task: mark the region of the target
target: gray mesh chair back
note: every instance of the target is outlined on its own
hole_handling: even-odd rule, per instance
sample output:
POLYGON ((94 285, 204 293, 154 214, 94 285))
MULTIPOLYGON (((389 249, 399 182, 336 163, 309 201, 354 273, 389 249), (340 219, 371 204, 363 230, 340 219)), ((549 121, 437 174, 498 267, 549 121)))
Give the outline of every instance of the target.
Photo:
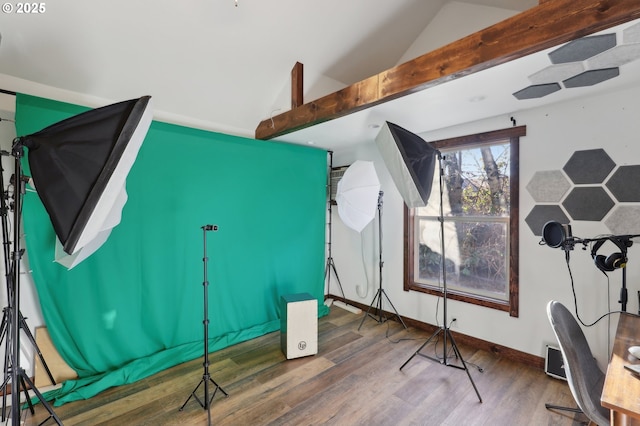
POLYGON ((582 330, 572 314, 565 306, 556 301, 550 301, 547 306, 547 314, 564 358, 564 364, 566 376, 571 392, 578 406, 591 421, 601 426, 610 424, 609 410, 601 406, 600 401, 604 383, 605 375, 599 367, 591 352, 589 345, 582 330))

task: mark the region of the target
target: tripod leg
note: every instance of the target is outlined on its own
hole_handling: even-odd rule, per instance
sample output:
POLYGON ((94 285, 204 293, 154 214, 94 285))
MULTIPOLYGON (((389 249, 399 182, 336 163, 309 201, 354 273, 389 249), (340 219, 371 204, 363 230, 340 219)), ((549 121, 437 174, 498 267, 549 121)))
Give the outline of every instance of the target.
POLYGON ((435 338, 442 330, 442 328, 439 328, 412 354, 410 358, 405 361, 400 368, 401 371, 416 355, 422 355, 420 352, 423 348, 435 338))
POLYGON ((43 367, 47 374, 50 381, 51 385, 56 385, 56 382, 36 342, 34 337, 29 328, 21 312, 19 312, 19 319, 21 328, 25 333, 32 345, 37 355, 40 360, 43 367))
MULTIPOLYGON (((40 402, 50 415, 45 421, 46 421, 50 418, 53 418, 57 425, 61 426, 63 425, 61 421, 55 413, 52 408, 27 375, 24 370, 20 370, 20 374, 23 380, 29 385, 31 390, 33 391, 40 402)), ((27 398, 29 401, 31 399, 27 398)), ((41 424, 45 423, 43 421, 41 424)))
POLYGON ((191 398, 194 397, 200 404, 200 405, 204 407, 204 406, 197 396, 196 393, 199 388, 203 383, 204 381, 204 377, 198 384, 183 404, 179 409, 179 411, 182 411, 191 398))
POLYGON ((7 312, 7 308, 3 308, 3 316, 2 321, 0 327, 0 343, 3 341, 6 336, 7 326, 7 320, 8 316, 7 312))
POLYGON ((383 288, 382 292, 395 313, 395 314, 398 318, 405 329, 407 329, 407 327, 402 318, 399 314, 398 312, 389 298, 383 288))
MULTIPOLYGON (((483 402, 478 390, 463 358, 452 335, 448 329, 446 329, 447 336, 449 337, 450 341, 455 353, 462 363, 463 367, 461 367, 450 365, 456 367, 460 369, 464 369, 465 370, 478 398, 480 403, 483 402)), ((446 363, 446 358, 445 361, 446 363)))
POLYGON ((5 373, 5 378, 0 390, 2 393, 2 412, 1 419, 3 423, 7 419, 6 415, 7 407, 7 394, 6 389, 11 376, 7 373, 5 373))
POLYGON ((380 290, 379 290, 374 297, 367 311, 363 317, 360 324, 358 328, 358 332, 359 331, 363 324, 365 319, 370 315, 370 312, 372 308, 376 302, 376 298, 377 299, 381 297, 380 294, 381 294, 380 290))
POLYGON ((337 272, 333 258, 330 258, 330 264, 331 268, 333 271, 339 286, 343 299, 346 299, 341 282, 337 272))
POLYGON ((0 344, 7 337, 6 344, 4 362, 4 379, 0 390, 2 393, 2 412, 1 419, 3 423, 6 419, 7 405, 7 396, 8 392, 6 391, 8 383, 11 378, 11 375, 9 370, 11 349, 10 345, 10 341, 7 336, 8 336, 7 327, 8 321, 10 317, 8 313, 8 308, 3 308, 3 316, 0 337, 0 344))
POLYGON ((211 378, 209 378, 210 382, 215 386, 215 389, 211 398, 212 401, 217 391, 219 390, 223 393, 225 397, 227 397, 229 396, 227 392, 221 387, 211 378))
MULTIPOLYGON (((33 407, 33 404, 29 395, 27 385, 25 379, 21 374, 20 376, 20 380, 22 388, 22 391, 24 394, 27 404, 32 415, 36 413, 33 407)), ((15 390, 19 392, 19 388, 15 390)))

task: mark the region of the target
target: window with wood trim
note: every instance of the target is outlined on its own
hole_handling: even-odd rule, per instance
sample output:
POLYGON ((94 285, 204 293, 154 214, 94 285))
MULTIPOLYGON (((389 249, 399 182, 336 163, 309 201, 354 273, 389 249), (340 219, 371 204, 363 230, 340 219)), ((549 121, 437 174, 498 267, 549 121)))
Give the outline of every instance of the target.
POLYGON ((510 316, 517 317, 519 309, 518 278, 519 137, 526 135, 526 126, 521 126, 495 131, 431 142, 441 155, 427 206, 409 209, 405 206, 404 232, 405 248, 405 266, 404 289, 439 295, 443 295, 445 281, 448 298, 509 312, 510 316), (442 239, 444 239, 444 269, 442 265, 442 239))

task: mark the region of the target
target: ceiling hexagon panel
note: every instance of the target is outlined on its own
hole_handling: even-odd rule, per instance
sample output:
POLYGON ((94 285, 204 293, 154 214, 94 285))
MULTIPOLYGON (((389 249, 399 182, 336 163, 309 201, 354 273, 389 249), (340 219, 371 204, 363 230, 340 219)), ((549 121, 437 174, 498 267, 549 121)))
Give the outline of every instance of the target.
POLYGON ((636 24, 624 30, 621 37, 618 41, 616 33, 612 33, 583 37, 548 53, 550 66, 530 75, 531 85, 513 93, 514 97, 519 100, 541 98, 552 94, 566 88, 576 88, 593 86, 616 77, 620 76, 620 67, 640 58, 640 24, 636 24))
POLYGON ((553 64, 576 62, 583 61, 601 53, 616 46, 616 35, 612 33, 600 35, 585 37, 571 42, 549 53, 548 56, 553 64))

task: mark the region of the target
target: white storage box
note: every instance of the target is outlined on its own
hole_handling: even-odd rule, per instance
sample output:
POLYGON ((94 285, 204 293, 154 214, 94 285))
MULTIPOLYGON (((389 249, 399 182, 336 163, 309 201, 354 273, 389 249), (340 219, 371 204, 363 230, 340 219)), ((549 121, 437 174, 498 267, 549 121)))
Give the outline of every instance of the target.
POLYGON ((287 295, 281 297, 281 348, 287 359, 295 358, 317 354, 318 349, 317 338, 318 331, 317 320, 317 314, 318 304, 317 300, 307 293, 287 295))

